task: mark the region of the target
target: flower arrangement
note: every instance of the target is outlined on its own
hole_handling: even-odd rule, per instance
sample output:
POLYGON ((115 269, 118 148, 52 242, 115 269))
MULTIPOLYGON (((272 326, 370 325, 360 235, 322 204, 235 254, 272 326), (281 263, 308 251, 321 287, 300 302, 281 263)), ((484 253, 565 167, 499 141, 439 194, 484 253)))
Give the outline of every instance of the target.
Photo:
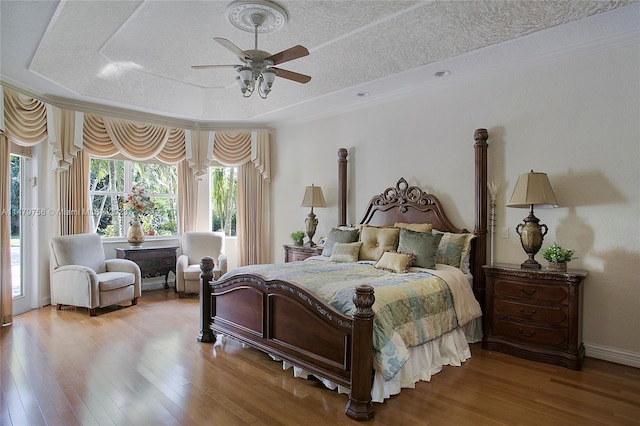
POLYGON ((127 194, 125 200, 123 204, 125 210, 132 211, 136 219, 140 213, 141 214, 152 209, 153 209, 154 205, 149 196, 145 192, 144 185, 140 183, 136 183, 132 188, 131 193, 127 194))
POLYGON ((553 245, 548 247, 544 250, 542 254, 545 259, 550 262, 557 263, 565 263, 571 261, 573 258, 574 250, 566 249, 562 248, 555 243, 553 245))

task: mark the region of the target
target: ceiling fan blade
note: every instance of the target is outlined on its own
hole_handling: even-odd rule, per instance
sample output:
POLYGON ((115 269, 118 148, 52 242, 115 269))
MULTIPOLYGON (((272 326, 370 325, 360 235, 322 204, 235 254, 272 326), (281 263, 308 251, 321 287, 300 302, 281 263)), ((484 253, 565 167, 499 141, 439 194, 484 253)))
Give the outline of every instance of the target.
POLYGON ((274 65, 276 65, 292 60, 309 55, 309 51, 305 47, 300 45, 295 46, 270 56, 264 59, 273 61, 274 65))
POLYGON ((227 64, 223 65, 194 65, 190 67, 193 69, 202 69, 221 68, 231 68, 240 67, 243 65, 236 65, 227 64))
POLYGON ((308 83, 311 79, 311 77, 307 75, 302 74, 274 67, 271 67, 271 69, 275 69, 277 72, 277 76, 297 82, 304 84, 308 83))
POLYGON ((252 59, 252 55, 244 51, 227 39, 218 37, 214 37, 214 40, 235 54, 242 60, 252 59))

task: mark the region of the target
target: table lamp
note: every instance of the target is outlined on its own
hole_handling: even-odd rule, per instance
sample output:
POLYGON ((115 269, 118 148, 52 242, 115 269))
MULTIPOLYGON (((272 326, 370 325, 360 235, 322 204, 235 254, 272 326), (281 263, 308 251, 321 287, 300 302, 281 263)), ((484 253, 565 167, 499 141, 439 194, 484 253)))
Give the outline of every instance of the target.
POLYGON ((309 246, 314 247, 313 237, 316 231, 318 221, 313 211, 313 207, 326 207, 325 199, 324 198, 321 187, 316 186, 312 185, 306 187, 301 206, 304 207, 311 207, 311 211, 305 220, 306 232, 309 239, 309 246))
POLYGON ((524 223, 518 224, 515 231, 520 235, 522 247, 529 257, 525 262, 521 264, 521 268, 530 269, 540 269, 541 265, 534 258, 535 254, 539 251, 542 245, 544 236, 548 230, 547 226, 543 224, 539 224, 539 219, 534 216, 533 211, 534 205, 543 208, 550 208, 559 207, 556 198, 546 174, 532 171, 519 176, 509 203, 506 205, 509 207, 530 208, 529 215, 524 219, 524 223))

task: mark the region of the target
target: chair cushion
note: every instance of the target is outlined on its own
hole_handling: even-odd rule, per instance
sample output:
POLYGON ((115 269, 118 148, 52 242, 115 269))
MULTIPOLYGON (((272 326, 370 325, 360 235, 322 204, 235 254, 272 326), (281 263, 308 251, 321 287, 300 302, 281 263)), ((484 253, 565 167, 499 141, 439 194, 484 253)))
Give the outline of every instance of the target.
POLYGON ((200 280, 201 269, 199 264, 192 264, 194 265, 189 265, 184 271, 184 279, 187 280, 200 280))
POLYGON ((105 272, 103 273, 97 274, 98 278, 98 287, 100 291, 106 291, 113 290, 135 284, 135 275, 130 273, 124 272, 105 272))
POLYGON ((191 263, 199 263, 203 257, 208 256, 216 260, 224 253, 224 244, 225 236, 224 232, 201 232, 193 231, 191 232, 185 232, 183 236, 182 250, 184 254, 188 256, 190 265, 191 263))
POLYGON ((51 243, 57 266, 78 265, 89 267, 98 273, 106 272, 105 257, 100 235, 96 233, 86 233, 82 234, 76 234, 53 237, 51 243))

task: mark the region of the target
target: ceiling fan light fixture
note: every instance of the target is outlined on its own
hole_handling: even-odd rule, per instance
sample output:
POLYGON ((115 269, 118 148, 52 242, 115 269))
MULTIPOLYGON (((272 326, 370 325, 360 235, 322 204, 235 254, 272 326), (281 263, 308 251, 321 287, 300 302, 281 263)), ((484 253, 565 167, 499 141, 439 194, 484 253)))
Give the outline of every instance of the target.
POLYGON ((238 68, 238 74, 240 78, 243 82, 245 86, 248 86, 252 80, 253 74, 253 70, 251 67, 245 66, 243 67, 238 68))
POLYGON ((277 74, 276 70, 272 69, 267 69, 262 72, 263 79, 264 77, 264 82, 270 87, 271 87, 276 78, 277 74))
POLYGON ((260 95, 263 99, 267 97, 271 90, 277 74, 276 70, 272 69, 265 69, 262 73, 260 77, 260 85, 259 87, 260 95))

